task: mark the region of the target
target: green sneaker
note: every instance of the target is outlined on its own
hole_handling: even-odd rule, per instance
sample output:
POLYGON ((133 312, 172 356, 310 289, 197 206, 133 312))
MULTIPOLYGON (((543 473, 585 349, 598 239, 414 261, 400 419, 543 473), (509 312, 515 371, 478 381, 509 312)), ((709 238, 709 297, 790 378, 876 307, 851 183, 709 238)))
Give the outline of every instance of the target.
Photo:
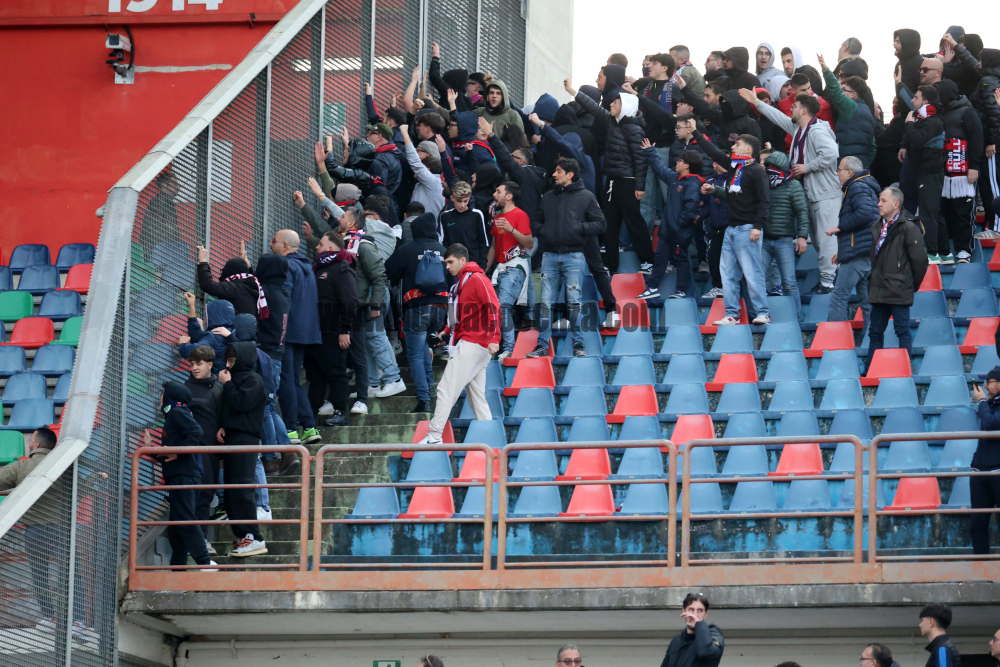
POLYGON ((297 429, 292 431, 287 431, 287 435, 290 440, 292 444, 301 444, 297 429))
POLYGON ((936 254, 928 254, 928 264, 941 264, 942 260, 940 256, 936 254))
POLYGON ((322 439, 320 435, 315 427, 304 430, 301 439, 301 444, 309 444, 318 442, 322 439))
POLYGON ((941 256, 940 259, 941 264, 953 265, 955 262, 954 254, 950 253, 949 254, 941 256))

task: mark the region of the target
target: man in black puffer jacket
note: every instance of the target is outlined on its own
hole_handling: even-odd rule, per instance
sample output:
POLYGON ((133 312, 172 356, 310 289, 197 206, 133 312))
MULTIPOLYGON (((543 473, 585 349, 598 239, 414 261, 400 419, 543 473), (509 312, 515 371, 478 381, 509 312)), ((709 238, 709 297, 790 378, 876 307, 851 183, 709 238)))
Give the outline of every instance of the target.
POLYGON ((642 120, 637 118, 638 98, 634 94, 622 93, 612 102, 610 111, 605 110, 586 95, 573 89, 571 78, 564 81, 565 90, 597 120, 604 130, 604 173, 608 179, 608 185, 602 196, 607 224, 605 235, 606 254, 605 265, 612 274, 617 272, 619 263, 618 241, 623 219, 641 264, 639 273, 649 273, 654 258, 649 230, 641 214, 640 202, 645 195, 648 159, 641 145, 645 136, 642 120))
POLYGON ((706 621, 709 605, 707 597, 700 593, 686 595, 681 616, 687 627, 671 641, 660 667, 718 667, 724 652, 724 636, 717 626, 706 621))

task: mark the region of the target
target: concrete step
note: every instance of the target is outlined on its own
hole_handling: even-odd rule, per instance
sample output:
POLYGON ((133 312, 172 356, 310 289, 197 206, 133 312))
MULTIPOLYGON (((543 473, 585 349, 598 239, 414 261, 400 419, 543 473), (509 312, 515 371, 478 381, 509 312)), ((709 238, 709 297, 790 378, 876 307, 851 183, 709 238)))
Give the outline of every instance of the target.
POLYGON ((430 419, 431 413, 411 413, 409 411, 402 413, 395 412, 391 413, 371 413, 367 415, 353 415, 351 422, 352 426, 370 426, 393 425, 411 425, 415 426, 419 421, 430 419))
POLYGON ((322 444, 367 444, 371 443, 388 444, 410 444, 416 429, 416 423, 373 426, 369 425, 340 427, 321 427, 320 432, 323 437, 322 444))

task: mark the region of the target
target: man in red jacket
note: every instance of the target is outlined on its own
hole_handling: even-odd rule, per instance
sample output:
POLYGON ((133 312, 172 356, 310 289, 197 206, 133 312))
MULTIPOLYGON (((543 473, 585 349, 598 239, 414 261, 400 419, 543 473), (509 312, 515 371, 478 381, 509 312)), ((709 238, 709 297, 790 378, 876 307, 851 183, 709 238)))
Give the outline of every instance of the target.
POLYGON ((468 261, 469 251, 463 244, 453 244, 446 249, 445 266, 457 280, 452 287, 449 302, 448 326, 439 334, 442 339, 451 333, 451 348, 448 363, 437 389, 437 401, 428 432, 420 444, 438 444, 442 442, 442 435, 455 403, 464 388, 477 420, 491 420, 492 416, 485 395, 486 369, 493 355, 499 350, 500 334, 500 304, 490 280, 476 263, 468 261))

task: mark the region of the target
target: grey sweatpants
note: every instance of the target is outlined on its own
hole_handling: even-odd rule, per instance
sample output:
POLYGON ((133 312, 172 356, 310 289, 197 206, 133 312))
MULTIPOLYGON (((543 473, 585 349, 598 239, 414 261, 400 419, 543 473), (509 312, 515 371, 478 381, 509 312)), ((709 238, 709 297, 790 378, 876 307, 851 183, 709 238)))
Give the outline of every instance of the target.
POLYGON ((455 404, 463 389, 467 389, 466 398, 471 404, 476 420, 491 420, 492 416, 485 395, 486 369, 492 356, 487 349, 477 344, 462 340, 452 348, 449 360, 437 388, 437 400, 433 417, 430 424, 428 435, 436 439, 440 439, 455 404))
POLYGON ((825 232, 839 223, 840 198, 808 202, 811 225, 811 239, 817 251, 821 283, 830 286, 834 285, 836 271, 836 267, 831 261, 833 256, 838 251, 838 242, 836 236, 827 236, 825 232))

